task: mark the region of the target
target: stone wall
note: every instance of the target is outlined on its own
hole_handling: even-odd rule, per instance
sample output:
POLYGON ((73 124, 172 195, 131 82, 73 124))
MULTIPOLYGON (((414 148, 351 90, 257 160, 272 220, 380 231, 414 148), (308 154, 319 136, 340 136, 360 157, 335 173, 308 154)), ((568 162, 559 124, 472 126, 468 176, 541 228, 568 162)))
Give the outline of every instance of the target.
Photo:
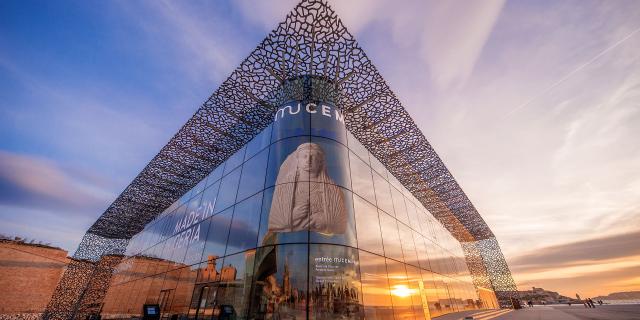
POLYGON ((10 240, 0 240, 0 317, 15 316, 21 314, 23 318, 29 318, 33 315, 42 313, 46 307, 68 263, 67 251, 57 248, 28 244, 10 240))

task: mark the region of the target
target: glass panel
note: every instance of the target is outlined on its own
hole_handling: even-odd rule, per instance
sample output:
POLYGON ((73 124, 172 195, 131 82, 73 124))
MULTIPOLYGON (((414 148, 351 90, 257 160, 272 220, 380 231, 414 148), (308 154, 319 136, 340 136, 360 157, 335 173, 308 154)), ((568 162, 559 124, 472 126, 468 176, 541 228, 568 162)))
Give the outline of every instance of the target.
POLYGON ((384 178, 387 179, 387 171, 385 167, 375 156, 371 155, 370 156, 370 161, 372 169, 374 170, 384 178))
MULTIPOLYGON (((323 182, 338 185, 350 189, 351 185, 349 167, 348 149, 343 145, 332 140, 316 137, 312 137, 309 145, 299 149, 298 159, 304 160, 303 164, 307 164, 308 167, 304 167, 305 171, 309 171, 310 181, 323 182)), ((301 163, 297 164, 300 168, 301 163)))
POLYGON ((355 220, 353 210, 352 193, 346 189, 331 184, 311 182, 310 187, 310 206, 309 210, 310 222, 310 242, 330 243, 346 245, 356 247, 357 245, 355 230, 355 220))
POLYGON ((205 177, 194 187, 193 188, 192 195, 190 196, 195 197, 197 197, 198 194, 202 192, 205 188, 206 187, 207 177, 205 177))
POLYGON ((357 249, 336 245, 311 244, 309 259, 309 286, 310 290, 309 319, 363 319, 363 314, 361 308, 361 291, 357 249))
POLYGON ((417 295, 418 292, 410 288, 408 283, 404 264, 390 259, 386 259, 389 283, 395 319, 414 319, 414 316, 412 306, 412 296, 417 295))
POLYGON ((380 224, 384 247, 385 256, 395 259, 399 261, 404 261, 398 230, 396 219, 381 211, 379 212, 380 224))
POLYGON ((398 190, 391 186, 391 190, 394 207, 395 214, 396 218, 405 224, 409 225, 409 218, 408 218, 406 206, 404 201, 404 197, 398 190))
POLYGON ((173 310, 173 306, 175 298, 175 291, 179 277, 180 269, 176 269, 167 273, 164 279, 162 289, 160 292, 159 301, 161 313, 170 317, 174 314, 173 310))
POLYGON ((271 134, 271 124, 269 126, 252 139, 247 145, 245 157, 245 161, 264 149, 269 146, 270 142, 271 134))
POLYGON ((426 292, 427 299, 428 303, 428 306, 431 317, 436 317, 442 314, 442 307, 439 301, 438 290, 435 286, 434 280, 431 272, 424 270, 421 271, 422 275, 423 285, 426 292))
POLYGON ((228 158, 225 163, 224 171, 223 175, 226 175, 239 166, 243 163, 244 158, 244 154, 246 150, 246 145, 239 150, 228 158))
POLYGON ((346 145, 346 132, 343 113, 329 103, 324 102, 318 104, 315 109, 317 110, 311 115, 311 135, 329 138, 336 140, 346 145))
POLYGON ((219 319, 246 319, 249 303, 251 284, 253 277, 254 262, 256 250, 250 250, 245 252, 225 257, 223 266, 221 270, 220 283, 217 292, 217 306, 214 312, 219 314, 219 319))
POLYGON ((191 228, 191 233, 187 237, 188 244, 188 248, 185 257, 184 264, 189 265, 200 262, 202 258, 202 254, 205 246, 209 228, 210 220, 208 219, 191 228))
POLYGON ((404 260, 405 263, 414 265, 415 266, 419 266, 419 264, 414 242, 413 241, 413 233, 411 229, 407 226, 402 223, 398 222, 398 229, 402 247, 404 260))
POLYGON ((190 267, 186 267, 179 270, 179 275, 176 271, 176 276, 178 277, 173 302, 171 308, 171 313, 178 315, 177 319, 184 319, 189 311, 189 304, 191 300, 191 296, 193 292, 195 276, 198 272, 190 267))
POLYGON ((427 246, 425 244, 426 239, 418 233, 413 230, 413 234, 414 242, 416 247, 416 251, 420 268, 427 270, 431 270, 429 262, 429 255, 427 246))
POLYGON ((222 173, 224 169, 224 163, 222 163, 211 172, 208 177, 206 185, 208 186, 216 182, 222 177, 222 173))
POLYGON ((308 242, 308 217, 303 209, 304 205, 308 206, 308 191, 305 198, 304 186, 308 190, 309 182, 304 183, 291 183, 279 185, 277 187, 267 189, 264 193, 258 240, 259 245, 270 245, 278 243, 304 242, 308 242), (287 200, 287 196, 295 192, 300 192, 300 196, 293 197, 287 200))
MULTIPOLYGON (((283 200, 279 200, 275 203, 272 201, 274 197, 274 191, 277 191, 277 196, 283 198, 283 194, 287 194, 293 191, 286 191, 292 189, 292 184, 287 184, 274 188, 270 188, 264 191, 264 196, 262 202, 262 212, 260 216, 260 229, 258 233, 258 245, 269 245, 277 243, 298 242, 307 242, 309 238, 309 233, 307 229, 303 228, 299 230, 293 229, 286 230, 282 229, 282 225, 287 225, 281 220, 285 220, 292 215, 285 213, 292 210, 283 210, 283 200), (273 210, 274 216, 270 216, 273 210), (280 218, 276 217, 277 214, 280 218)), ((309 221, 307 216, 306 220, 309 221)))
POLYGON ((308 244, 288 244, 288 245, 270 246, 260 248, 256 250, 254 273, 254 282, 251 301, 251 318, 264 319, 306 319, 307 285, 307 268, 300 268, 308 262, 308 244))
POLYGON ((353 192, 359 195, 368 201, 372 203, 376 203, 375 195, 375 191, 372 187, 373 183, 372 174, 370 167, 363 161, 353 153, 349 154, 350 159, 350 163, 352 182, 352 188, 353 192))
POLYGON ((349 132, 347 133, 348 139, 348 145, 349 149, 355 153, 361 159, 368 165, 369 165, 369 153, 365 147, 349 132))
POLYGON ((211 211, 205 211, 206 207, 201 205, 201 201, 202 195, 193 198, 188 204, 187 211, 186 209, 185 214, 177 216, 177 221, 174 228, 174 233, 182 232, 182 231, 186 230, 195 224, 200 222, 210 216, 211 211))
POLYGON ((356 222, 358 246, 359 248, 382 255, 384 255, 382 236, 379 223, 378 211, 375 207, 358 196, 354 196, 354 207, 356 222))
POLYGON ((265 183, 265 187, 269 187, 275 184, 289 183, 293 183, 297 181, 309 181, 309 176, 307 165, 303 166, 304 162, 298 165, 303 156, 308 153, 303 151, 304 147, 299 150, 297 149, 303 144, 307 145, 310 141, 310 137, 296 137, 294 138, 286 139, 273 144, 270 146, 269 161, 267 175, 265 183))
POLYGON ((273 127, 272 141, 277 141, 284 138, 302 135, 310 135, 310 114, 304 110, 305 106, 300 102, 292 101, 279 108, 274 118, 273 127))
POLYGON ((257 155, 246 162, 242 168, 242 174, 238 190, 237 201, 240 201, 258 192, 263 190, 265 178, 268 155, 268 150, 264 150, 257 155))
POLYGON ((366 320, 394 320, 386 267, 385 258, 362 251, 359 254, 361 263, 360 268, 364 309, 366 320))
POLYGON ((209 218, 210 222, 205 248, 202 258, 209 260, 215 258, 224 256, 229 231, 233 208, 230 208, 222 212, 209 218))
POLYGON ((220 276, 222 263, 222 258, 216 255, 209 255, 207 258, 205 263, 200 264, 200 268, 198 274, 197 282, 215 282, 220 280, 220 276))
POLYGON ((377 203, 378 208, 392 215, 394 215, 392 198, 391 197, 389 183, 378 174, 374 172, 373 175, 374 184, 377 203))
POLYGON ((215 211, 214 210, 217 200, 218 193, 220 184, 220 180, 204 190, 202 199, 201 200, 201 205, 203 209, 204 216, 208 217, 212 215, 215 211))
POLYGON ((239 167, 232 172, 222 178, 219 192, 215 207, 215 212, 218 212, 227 208, 235 203, 239 180, 241 171, 239 167))
POLYGON ((409 265, 405 265, 407 274, 408 286, 410 292, 415 293, 411 295, 413 312, 416 320, 430 319, 426 294, 424 288, 420 271, 418 268, 409 265))
POLYGON ((452 312, 451 304, 449 298, 449 293, 445 281, 444 282, 445 277, 435 273, 432 274, 435 286, 437 290, 438 296, 438 305, 440 308, 442 313, 447 313, 452 312))
POLYGON ((259 193, 235 205, 226 252, 227 255, 242 251, 256 247, 258 234, 259 222, 262 204, 262 193, 259 193))

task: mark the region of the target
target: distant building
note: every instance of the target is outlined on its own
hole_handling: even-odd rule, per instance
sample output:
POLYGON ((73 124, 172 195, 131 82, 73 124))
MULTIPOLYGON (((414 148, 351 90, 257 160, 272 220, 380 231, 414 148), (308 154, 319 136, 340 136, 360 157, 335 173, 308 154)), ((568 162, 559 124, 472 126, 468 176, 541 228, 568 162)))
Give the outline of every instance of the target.
POLYGON ((546 289, 540 288, 532 287, 532 289, 527 291, 520 291, 520 297, 523 302, 531 301, 535 304, 563 304, 571 302, 579 302, 578 300, 562 295, 557 292, 545 290, 546 289))

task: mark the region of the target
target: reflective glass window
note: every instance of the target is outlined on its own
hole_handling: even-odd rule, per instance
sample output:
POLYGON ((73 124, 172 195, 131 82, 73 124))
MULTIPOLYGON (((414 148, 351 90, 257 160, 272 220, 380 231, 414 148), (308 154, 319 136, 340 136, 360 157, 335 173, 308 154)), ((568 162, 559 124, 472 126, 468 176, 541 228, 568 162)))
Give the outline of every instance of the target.
POLYGON ((228 174, 242 164, 244 159, 244 155, 246 150, 246 146, 244 146, 235 153, 228 158, 225 162, 224 172, 223 175, 227 175, 228 174))
POLYGON ((391 298, 391 294, 389 288, 385 258, 364 251, 360 251, 360 269, 364 309, 366 320, 394 320, 391 298))
POLYGON ((387 170, 386 168, 375 156, 371 155, 370 158, 370 162, 372 169, 382 176, 386 181, 387 178, 387 170))
POLYGON ((283 245, 262 247, 257 249, 255 256, 251 306, 251 314, 249 318, 264 319, 305 319, 307 311, 307 268, 301 267, 308 263, 308 244, 289 244, 283 245))
POLYGON ((227 175, 222 178, 220 186, 220 190, 218 196, 215 207, 215 212, 218 212, 227 208, 235 203, 236 196, 238 189, 239 180, 241 172, 240 168, 238 168, 233 171, 227 175))
POLYGON ((323 102, 317 104, 315 107, 316 110, 311 115, 311 135, 324 137, 333 139, 345 144, 347 143, 346 132, 343 113, 329 103, 323 102))
POLYGON ((309 181, 309 170, 308 166, 309 162, 304 160, 306 155, 310 153, 308 149, 310 142, 310 137, 296 137, 276 142, 270 146, 269 161, 266 180, 265 187, 269 187, 275 184, 290 183, 294 183, 297 181, 309 181))
MULTIPOLYGON (((220 280, 220 277, 223 259, 217 255, 209 255, 205 257, 206 261, 205 263, 200 264, 200 268, 198 272, 198 282, 215 282, 220 280)), ((211 292, 214 294, 216 292, 211 292)))
POLYGON ((220 213, 209 218, 210 222, 204 252, 202 258, 205 259, 211 259, 211 257, 220 257, 224 256, 225 252, 233 210, 233 206, 220 213))
POLYGON ((202 258, 202 254, 205 246, 209 227, 210 220, 208 219, 197 224, 190 228, 191 232, 186 232, 186 240, 188 247, 187 251, 185 255, 184 264, 189 265, 200 262, 202 258))
POLYGON ((381 211, 380 210, 379 215, 383 241, 385 256, 395 259, 399 261, 404 261, 403 256, 400 239, 399 236, 397 223, 396 219, 381 211))
POLYGON ((310 242, 342 244, 355 247, 357 246, 354 213, 352 195, 350 191, 332 184, 311 182, 310 187, 309 214, 309 220, 310 242))
POLYGON ((173 261, 171 260, 174 253, 174 247, 176 239, 175 235, 162 242, 164 243, 163 244, 163 249, 160 255, 160 259, 164 261, 165 262, 164 266, 165 270, 160 270, 158 271, 163 272, 167 270, 165 269, 169 269, 173 268, 173 261))
POLYGON ((204 216, 207 217, 211 216, 214 212, 214 209, 216 205, 220 184, 220 180, 205 189, 201 200, 202 211, 204 216))
POLYGON ((399 180, 392 174, 387 170, 387 176, 388 180, 392 187, 396 188, 397 189, 402 193, 403 191, 403 187, 399 180))
POLYGON ((178 316, 178 318, 185 318, 189 311, 189 307, 193 291, 195 278, 198 271, 189 267, 184 267, 179 270, 179 277, 176 284, 174 298, 171 305, 172 312, 178 316))
POLYGON ((265 178, 268 155, 268 150, 265 149, 257 155, 246 162, 244 164, 242 168, 242 172, 238 190, 237 201, 240 201, 258 192, 263 190, 265 178))
POLYGON ((416 251, 415 246, 413 239, 413 231, 407 226, 402 223, 398 222, 398 229, 401 241, 401 244, 403 252, 404 262, 415 266, 419 266, 419 264, 416 251))
POLYGON ((256 247, 258 234, 259 222, 262 204, 262 193, 259 193, 235 205, 226 252, 227 255, 242 251, 256 247))
POLYGON ((337 245, 319 244, 311 244, 309 258, 309 290, 310 294, 309 307, 309 319, 363 319, 361 295, 360 275, 358 266, 359 262, 357 249, 337 245))
POLYGON ((391 186, 392 199, 393 201, 395 214, 396 218, 405 224, 410 224, 405 203, 403 195, 395 188, 391 186))
POLYGON ((370 167, 366 163, 353 153, 349 154, 350 161, 350 165, 352 181, 352 188, 353 192, 359 195, 368 201, 372 203, 376 203, 375 195, 375 191, 373 187, 373 182, 372 173, 370 167))
POLYGON ((304 135, 310 135, 310 114, 305 110, 306 105, 301 102, 294 101, 287 103, 280 107, 278 109, 274 118, 273 126, 272 141, 277 141, 289 137, 304 135))
POLYGON ((409 290, 414 294, 411 295, 413 311, 416 320, 430 319, 427 299, 426 292, 424 289, 423 283, 420 271, 418 268, 410 265, 405 265, 407 276, 409 290))
POLYGON ((412 297, 420 293, 410 287, 408 281, 404 264, 390 259, 386 259, 388 276, 391 295, 395 318, 398 319, 414 319, 413 306, 412 297))
POLYGON ((177 233, 187 229, 191 226, 202 221, 202 220, 206 219, 204 207, 201 206, 202 193, 192 198, 187 205, 186 210, 182 215, 177 216, 178 219, 174 228, 174 233, 178 234, 177 233))
POLYGON ((432 274, 435 286, 437 290, 438 296, 438 306, 441 310, 442 313, 447 313, 452 312, 451 302, 450 301, 448 288, 445 281, 446 277, 443 276, 436 273, 432 274))
POLYGON ((431 267, 429 263, 429 255, 427 246, 425 245, 425 241, 424 237, 417 232, 413 231, 413 235, 414 241, 416 247, 416 251, 420 268, 427 270, 431 270, 431 267))
POLYGON ((222 176, 222 175, 224 168, 224 162, 217 167, 208 175, 207 179, 206 186, 208 186, 219 180, 222 176))
POLYGON ((348 137, 348 146, 351 151, 352 151, 359 157, 368 165, 369 165, 369 153, 365 147, 364 147, 349 131, 347 135, 348 137))
POLYGON ((429 312, 432 317, 436 317, 442 314, 442 307, 439 301, 438 291, 434 283, 432 273, 425 270, 421 271, 424 289, 427 297, 429 312))
POLYGON ((298 154, 298 159, 308 166, 309 176, 311 181, 334 184, 351 189, 348 152, 347 148, 343 145, 332 140, 316 137, 312 137, 310 146, 301 150, 298 154))
POLYGON ((191 198, 195 197, 204 190, 204 189, 206 185, 207 177, 204 177, 197 185, 192 188, 190 196, 191 198))
POLYGON ((175 239, 171 243, 172 247, 171 251, 172 251, 171 257, 169 260, 173 262, 175 267, 181 267, 189 244, 189 242, 192 237, 193 230, 198 228, 189 228, 175 235, 172 239, 175 239))
POLYGON ((384 255, 384 252, 382 239, 382 235, 379 222, 378 212, 377 208, 356 195, 354 197, 354 207, 356 222, 358 246, 359 248, 382 255, 384 255))
POLYGON ((174 314, 174 310, 172 309, 175 298, 175 289, 177 285, 177 280, 179 279, 180 269, 176 269, 169 272, 165 275, 164 281, 162 285, 162 289, 159 294, 159 298, 158 302, 160 306, 161 313, 165 315, 170 318, 174 314))
POLYGON ((378 174, 374 172, 373 175, 374 185, 377 205, 379 209, 383 210, 389 214, 394 215, 392 198, 390 192, 390 187, 387 181, 378 174))
POLYGON ((249 305, 251 282, 254 266, 254 261, 256 252, 254 249, 244 252, 225 257, 221 273, 216 296, 217 302, 216 310, 214 310, 214 314, 219 314, 220 319, 224 319, 226 315, 228 319, 233 319, 232 315, 240 319, 246 319, 249 305))
POLYGON ((264 193, 258 240, 259 245, 269 245, 281 243, 307 242, 309 234, 308 227, 309 221, 307 208, 309 207, 309 182, 295 184, 291 183, 281 184, 275 187, 267 189, 264 193))
POLYGON ((248 143, 245 155, 245 161, 264 149, 269 146, 271 137, 271 125, 270 125, 261 132, 248 143))

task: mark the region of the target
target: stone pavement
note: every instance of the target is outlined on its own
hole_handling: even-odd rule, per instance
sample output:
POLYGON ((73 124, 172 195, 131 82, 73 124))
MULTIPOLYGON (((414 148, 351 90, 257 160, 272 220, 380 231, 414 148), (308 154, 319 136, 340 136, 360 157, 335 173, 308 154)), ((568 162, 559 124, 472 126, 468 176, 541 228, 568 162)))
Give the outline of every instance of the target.
POLYGON ((526 308, 519 310, 493 310, 475 311, 456 313, 434 318, 434 320, 462 320, 466 317, 472 316, 474 320, 640 320, 640 304, 634 305, 611 305, 597 306, 595 309, 591 308, 586 308, 582 305, 576 305, 570 306, 566 305, 554 306, 536 306, 532 308, 526 308))

